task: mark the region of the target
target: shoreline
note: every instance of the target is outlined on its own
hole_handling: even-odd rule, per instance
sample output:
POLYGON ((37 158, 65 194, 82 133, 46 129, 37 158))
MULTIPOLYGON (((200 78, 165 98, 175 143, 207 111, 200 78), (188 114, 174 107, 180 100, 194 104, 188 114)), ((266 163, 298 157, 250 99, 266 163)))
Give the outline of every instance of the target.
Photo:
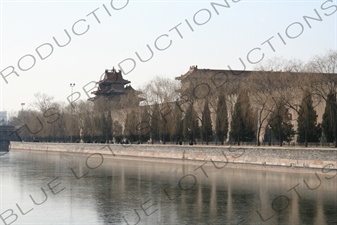
POLYGON ((177 145, 149 145, 145 144, 137 145, 105 144, 77 143, 73 144, 65 143, 33 143, 11 142, 11 150, 41 152, 60 152, 80 154, 101 154, 105 157, 109 157, 131 160, 136 160, 175 163, 189 163, 199 165, 206 162, 205 166, 210 166, 214 167, 214 164, 226 164, 227 168, 253 169, 253 170, 286 172, 299 173, 308 173, 312 172, 323 173, 328 173, 325 171, 337 170, 337 149, 325 148, 298 148, 276 147, 238 146, 211 146, 199 145, 195 146, 177 145))

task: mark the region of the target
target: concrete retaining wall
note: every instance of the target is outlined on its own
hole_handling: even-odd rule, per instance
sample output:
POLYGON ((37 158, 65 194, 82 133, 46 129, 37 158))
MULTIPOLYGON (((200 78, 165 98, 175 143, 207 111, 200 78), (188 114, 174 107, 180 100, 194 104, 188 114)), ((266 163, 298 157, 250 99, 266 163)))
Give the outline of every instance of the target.
POLYGON ((272 147, 222 146, 207 146, 203 145, 191 146, 169 145, 135 145, 105 144, 96 144, 78 143, 74 144, 60 143, 31 143, 11 142, 11 149, 23 150, 44 151, 66 152, 73 153, 99 153, 104 155, 119 156, 148 157, 154 158, 179 159, 205 161, 226 162, 239 164, 262 165, 289 167, 310 168, 314 168, 319 169, 323 168, 330 169, 337 169, 337 149, 329 148, 290 148, 272 147))

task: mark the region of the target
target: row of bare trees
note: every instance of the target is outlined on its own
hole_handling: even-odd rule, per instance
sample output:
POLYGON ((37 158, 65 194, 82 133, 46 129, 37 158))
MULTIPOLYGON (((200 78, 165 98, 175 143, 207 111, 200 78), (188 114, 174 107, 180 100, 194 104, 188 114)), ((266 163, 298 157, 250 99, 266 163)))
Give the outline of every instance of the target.
POLYGON ((334 142, 337 148, 337 107, 336 103, 337 83, 337 51, 328 51, 325 55, 319 56, 315 56, 309 63, 304 63, 297 60, 288 61, 279 59, 271 61, 257 69, 247 80, 247 85, 243 88, 250 93, 250 98, 253 104, 258 110, 258 120, 257 135, 259 136, 266 124, 270 125, 280 144, 284 141, 288 142, 292 140, 294 135, 297 134, 297 142, 303 142, 307 147, 308 141, 315 142, 323 141, 334 142), (318 118, 317 110, 322 117, 318 118), (319 118, 322 122, 321 124, 317 123, 319 118), (293 129, 295 124, 298 129, 293 129), (272 70, 272 73, 265 72, 272 70))
POLYGON ((73 104, 73 106, 60 102, 56 102, 53 97, 45 94, 35 93, 36 101, 30 105, 29 109, 21 110, 15 115, 11 115, 9 123, 16 127, 16 133, 22 141, 36 141, 59 142, 78 142, 81 140, 85 142, 102 142, 108 140, 112 140, 112 132, 114 132, 115 136, 120 139, 123 137, 122 130, 122 126, 117 120, 113 121, 110 112, 95 109, 93 102, 89 101, 79 101, 73 104))
POLYGON ((158 77, 154 79, 141 89, 143 101, 140 106, 129 103, 134 100, 134 96, 125 96, 118 102, 101 99, 95 100, 95 104, 90 101, 77 101, 72 106, 54 101, 53 97, 43 94, 36 94, 36 100, 28 110, 19 111, 16 115, 11 117, 11 124, 20 128, 19 133, 26 140, 40 139, 46 141, 66 141, 102 142, 111 141, 120 142, 126 139, 132 142, 174 142, 189 141, 190 143, 215 141, 223 144, 227 141, 240 143, 245 142, 255 142, 260 145, 261 141, 270 142, 272 137, 281 145, 285 142, 298 141, 307 146, 309 142, 334 142, 337 148, 337 106, 336 102, 337 86, 337 51, 329 51, 321 56, 316 56, 306 63, 296 60, 273 59, 256 68, 253 72, 244 71, 239 75, 227 71, 205 70, 195 70, 193 75, 180 82, 158 77))
MULTIPOLYGON (((231 142, 255 142, 259 145, 263 142, 277 141, 281 147, 284 142, 299 142, 306 146, 311 142, 334 142, 336 147, 336 108, 336 85, 337 77, 336 73, 337 52, 331 51, 324 55, 315 57, 308 63, 304 63, 297 60, 290 60, 274 59, 266 63, 247 75, 232 75, 229 71, 225 72, 200 70, 194 71, 192 76, 182 83, 178 93, 173 93, 174 85, 170 81, 158 78, 150 83, 144 91, 147 95, 144 99, 152 99, 145 104, 149 107, 137 123, 146 123, 148 137, 164 142, 179 137, 185 140, 199 140, 207 143, 214 138, 221 143, 227 140, 231 142)), ((137 130, 134 125, 128 127, 130 134, 137 134, 137 130)), ((138 131, 142 132, 143 128, 138 131)))

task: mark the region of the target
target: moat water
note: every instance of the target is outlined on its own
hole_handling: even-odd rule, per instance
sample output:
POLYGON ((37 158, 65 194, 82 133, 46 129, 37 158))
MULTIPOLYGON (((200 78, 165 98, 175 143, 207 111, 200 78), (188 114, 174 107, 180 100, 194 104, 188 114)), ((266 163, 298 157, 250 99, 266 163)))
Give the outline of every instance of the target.
POLYGON ((155 162, 121 158, 96 154, 81 154, 16 151, 12 150, 8 153, 0 156, 0 224, 89 224, 215 224, 262 224, 271 225, 278 224, 337 225, 337 180, 336 171, 325 170, 320 173, 311 172, 307 173, 275 172, 229 168, 223 163, 212 164, 211 162, 182 162, 165 161, 155 162))

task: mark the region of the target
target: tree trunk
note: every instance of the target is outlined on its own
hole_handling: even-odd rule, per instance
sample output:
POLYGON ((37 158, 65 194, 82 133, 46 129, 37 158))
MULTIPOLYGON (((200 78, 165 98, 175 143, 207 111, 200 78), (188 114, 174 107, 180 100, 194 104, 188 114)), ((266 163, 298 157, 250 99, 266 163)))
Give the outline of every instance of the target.
POLYGON ((334 132, 334 137, 335 141, 334 146, 335 147, 337 148, 337 120, 335 123, 334 129, 335 127, 334 132))
MULTIPOLYGON (((337 119, 336 117, 337 115, 335 115, 336 111, 336 106, 334 105, 331 106, 333 107, 330 107, 331 113, 332 121, 331 121, 333 125, 331 126, 333 126, 334 134, 334 147, 337 147, 337 119)), ((334 103, 330 103, 332 104, 334 103)))
POLYGON ((260 146, 260 142, 259 138, 261 130, 261 125, 258 129, 257 140, 257 146, 260 146))
POLYGON ((241 128, 241 122, 239 119, 239 126, 238 139, 238 146, 240 146, 240 142, 241 128))
POLYGON ((279 121, 278 125, 279 133, 279 143, 281 147, 282 145, 282 136, 281 125, 279 121))
POLYGON ((306 125, 305 130, 305 147, 308 147, 308 129, 306 125))
POLYGON ((238 146, 240 146, 240 131, 239 129, 238 136, 238 146))

